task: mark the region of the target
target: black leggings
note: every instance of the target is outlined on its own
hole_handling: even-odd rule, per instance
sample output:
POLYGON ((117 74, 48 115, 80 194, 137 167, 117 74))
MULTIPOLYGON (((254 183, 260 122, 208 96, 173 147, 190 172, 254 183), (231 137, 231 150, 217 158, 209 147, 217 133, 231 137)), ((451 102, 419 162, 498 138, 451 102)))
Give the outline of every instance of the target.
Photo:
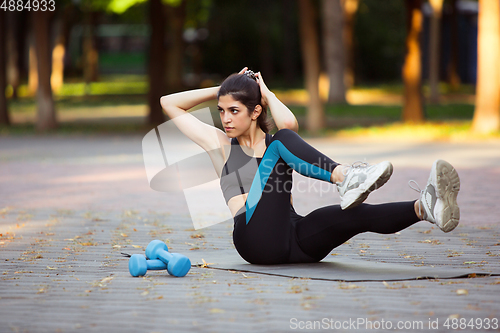
POLYGON ((421 220, 416 216, 414 209, 414 201, 373 205, 365 204, 343 211, 338 204, 317 209, 305 216, 298 215, 290 203, 290 197, 292 186, 292 170, 313 178, 330 181, 331 172, 339 165, 309 145, 293 131, 285 129, 277 131, 265 152, 249 192, 246 205, 236 214, 233 235, 234 244, 241 257, 252 264, 270 264, 316 262, 321 260, 330 253, 332 249, 342 244, 357 234, 368 231, 384 234, 395 233, 421 220))

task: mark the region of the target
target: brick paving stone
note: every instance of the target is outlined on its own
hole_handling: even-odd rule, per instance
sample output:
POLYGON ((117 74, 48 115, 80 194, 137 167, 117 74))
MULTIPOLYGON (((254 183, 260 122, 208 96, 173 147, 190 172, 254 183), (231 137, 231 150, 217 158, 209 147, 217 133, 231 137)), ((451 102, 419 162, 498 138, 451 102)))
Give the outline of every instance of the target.
MULTIPOLYGON (((0 332, 229 332, 242 331, 287 332, 308 325, 321 325, 361 320, 376 322, 385 321, 421 324, 428 330, 429 321, 439 320, 439 332, 448 331, 443 325, 448 318, 500 318, 500 304, 498 300, 500 277, 493 276, 459 279, 353 283, 289 278, 195 267, 183 278, 174 278, 162 271, 150 272, 143 278, 133 278, 128 274, 127 260, 120 252, 141 253, 151 239, 163 239, 173 251, 189 255, 195 251, 233 249, 230 223, 222 223, 209 228, 195 231, 190 221, 185 201, 180 193, 160 193, 149 189, 142 162, 140 136, 44 136, 36 137, 2 137, 0 143, 0 332)), ((309 139, 315 147, 342 162, 352 162, 362 158, 375 162, 387 159, 394 161, 395 171, 390 182, 368 198, 371 203, 399 200, 413 200, 419 195, 407 187, 407 180, 414 179, 424 186, 434 157, 442 157, 455 165, 462 179, 462 190, 459 197, 462 213, 461 225, 452 233, 445 234, 425 221, 394 235, 361 234, 331 252, 336 255, 353 259, 414 265, 471 267, 486 274, 500 271, 500 230, 498 226, 500 169, 500 142, 459 143, 406 143, 382 144, 319 139, 309 139)), ((308 193, 294 192, 295 205, 300 214, 322 205, 339 203, 333 187, 315 197, 308 193)), ((359 331, 366 331, 366 326, 359 326, 359 331)))

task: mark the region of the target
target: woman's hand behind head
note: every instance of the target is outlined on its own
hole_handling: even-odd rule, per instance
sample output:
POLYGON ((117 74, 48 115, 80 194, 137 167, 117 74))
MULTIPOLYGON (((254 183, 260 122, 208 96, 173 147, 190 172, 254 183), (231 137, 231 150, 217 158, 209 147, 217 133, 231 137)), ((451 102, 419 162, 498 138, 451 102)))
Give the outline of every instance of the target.
POLYGON ((262 101, 261 102, 263 107, 266 107, 268 104, 268 98, 272 93, 266 85, 263 79, 261 72, 257 72, 259 73, 255 73, 256 78, 256 82, 257 82, 260 88, 262 99, 262 101))

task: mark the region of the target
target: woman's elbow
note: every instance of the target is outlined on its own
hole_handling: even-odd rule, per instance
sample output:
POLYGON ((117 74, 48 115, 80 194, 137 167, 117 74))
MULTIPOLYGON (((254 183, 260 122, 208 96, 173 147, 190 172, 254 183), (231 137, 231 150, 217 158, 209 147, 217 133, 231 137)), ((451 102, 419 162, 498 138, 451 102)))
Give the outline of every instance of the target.
POLYGON ((164 109, 169 103, 169 95, 165 95, 161 97, 160 98, 160 104, 164 109))
POLYGON ((293 120, 289 120, 284 123, 284 128, 290 129, 291 130, 295 132, 298 132, 299 127, 298 123, 296 119, 291 119, 293 120))

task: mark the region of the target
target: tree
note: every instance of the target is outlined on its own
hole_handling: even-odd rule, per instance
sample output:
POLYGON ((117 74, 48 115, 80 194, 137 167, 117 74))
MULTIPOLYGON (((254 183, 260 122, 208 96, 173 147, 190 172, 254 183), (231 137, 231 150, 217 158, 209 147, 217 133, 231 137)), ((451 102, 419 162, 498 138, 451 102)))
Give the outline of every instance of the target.
POLYGON ((52 66, 51 83, 53 91, 58 92, 64 83, 64 59, 68 43, 73 20, 74 20, 74 11, 75 7, 72 3, 68 3, 60 12, 60 14, 57 20, 57 35, 54 47, 52 53, 52 66))
POLYGON ((0 10, 0 125, 9 125, 10 123, 6 95, 5 96, 6 86, 6 58, 7 54, 6 49, 7 46, 6 41, 6 18, 5 20, 6 14, 4 10, 0 10))
MULTIPOLYGON (((185 8, 182 0, 151 0, 149 4, 149 14, 151 25, 151 31, 148 68, 149 84, 148 101, 149 107, 148 122, 151 124, 158 124, 164 121, 164 116, 159 101, 160 97, 166 93, 166 82, 168 82, 171 90, 181 89, 182 81, 183 55, 184 49, 182 37, 185 15, 185 8), (166 62, 167 58, 164 45, 165 41, 166 26, 165 22, 169 23, 173 44, 168 58, 170 66, 167 72, 167 81, 165 78, 166 62), (170 15, 167 20, 165 12, 169 11, 170 15), (171 9, 172 6, 179 9, 171 9)), ((117 14, 121 14, 134 5, 145 2, 147 0, 102 0, 101 6, 105 5, 106 9, 117 14)))
POLYGON ((296 30, 292 13, 296 11, 295 7, 296 3, 293 1, 285 0, 281 0, 282 26, 282 32, 283 50, 281 58, 282 60, 282 71, 286 82, 291 83, 295 82, 298 75, 296 65, 297 59, 295 42, 296 30))
POLYGON ((325 64, 330 83, 329 87, 328 100, 329 103, 346 103, 346 90, 344 81, 345 65, 345 50, 343 36, 343 24, 344 24, 341 0, 322 0, 323 15, 322 19, 323 27, 323 44, 325 64))
POLYGON ((500 130, 500 24, 500 2, 497 0, 479 0, 479 6, 478 29, 478 64, 476 94, 476 103, 472 127, 475 132, 485 133, 500 130))
POLYGON ((167 11, 168 34, 167 38, 168 42, 166 71, 167 85, 168 90, 175 92, 183 89, 183 84, 182 79, 185 44, 183 38, 183 32, 186 15, 186 1, 182 1, 179 3, 173 3, 165 7, 167 11))
POLYGON ((84 26, 83 47, 82 45, 83 53, 83 72, 86 85, 86 93, 90 93, 90 83, 98 80, 98 63, 99 58, 96 37, 96 30, 98 23, 99 15, 99 11, 95 10, 89 5, 84 6, 84 18, 85 22, 84 26))
POLYGON ((151 28, 151 35, 150 39, 148 72, 149 74, 149 84, 148 101, 150 111, 148 117, 148 122, 151 124, 158 124, 164 121, 163 111, 162 110, 159 102, 160 98, 165 92, 165 87, 164 72, 166 59, 165 56, 164 42, 165 38, 165 23, 164 7, 160 0, 151 0, 149 4, 151 28))
POLYGON ((450 29, 451 31, 450 35, 451 43, 451 57, 449 65, 447 69, 448 81, 453 89, 457 89, 460 85, 461 81, 458 72, 458 59, 459 47, 458 40, 459 42, 458 29, 458 25, 457 0, 451 0, 451 25, 450 29))
POLYGON ((44 131, 55 128, 57 125, 55 113, 55 108, 50 81, 51 71, 50 42, 49 24, 50 12, 46 11, 37 11, 33 13, 33 25, 35 38, 38 75, 37 108, 37 114, 36 129, 40 131, 44 131))
POLYGON ((422 12, 421 10, 422 0, 406 0, 407 20, 406 54, 402 72, 404 84, 404 101, 402 117, 405 122, 420 122, 424 120, 423 105, 421 82, 421 58, 420 35, 422 28, 422 12))
POLYGON ((12 85, 12 98, 17 100, 18 94, 18 89, 21 82, 22 78, 26 77, 27 72, 26 69, 26 63, 24 55, 26 50, 25 45, 25 40, 27 40, 28 25, 29 12, 25 11, 21 11, 17 12, 8 13, 11 17, 7 30, 8 34, 7 55, 7 67, 8 65, 7 78, 8 84, 12 85))
POLYGON ((38 89, 38 70, 36 50, 35 41, 35 31, 34 24, 35 23, 31 22, 32 27, 28 37, 29 41, 29 59, 28 57, 29 62, 28 67, 29 67, 28 72, 28 90, 31 96, 35 95, 38 89))
POLYGON ((320 72, 319 46, 318 43, 318 32, 316 26, 316 18, 314 5, 311 0, 299 0, 299 21, 302 56, 305 76, 306 86, 309 96, 309 102, 307 110, 307 116, 306 127, 308 131, 315 133, 324 127, 325 121, 325 116, 319 93, 319 88, 318 84, 320 72))
POLYGON ((443 0, 429 0, 432 10, 430 25, 430 32, 429 63, 429 74, 430 96, 430 101, 433 103, 439 103, 439 67, 440 45, 440 28, 443 4, 443 0))
POLYGON ((355 72, 354 49, 354 30, 355 16, 359 6, 359 0, 341 0, 341 2, 344 20, 343 33, 343 37, 345 48, 345 77, 344 81, 346 85, 346 88, 351 88, 355 83, 355 72))

